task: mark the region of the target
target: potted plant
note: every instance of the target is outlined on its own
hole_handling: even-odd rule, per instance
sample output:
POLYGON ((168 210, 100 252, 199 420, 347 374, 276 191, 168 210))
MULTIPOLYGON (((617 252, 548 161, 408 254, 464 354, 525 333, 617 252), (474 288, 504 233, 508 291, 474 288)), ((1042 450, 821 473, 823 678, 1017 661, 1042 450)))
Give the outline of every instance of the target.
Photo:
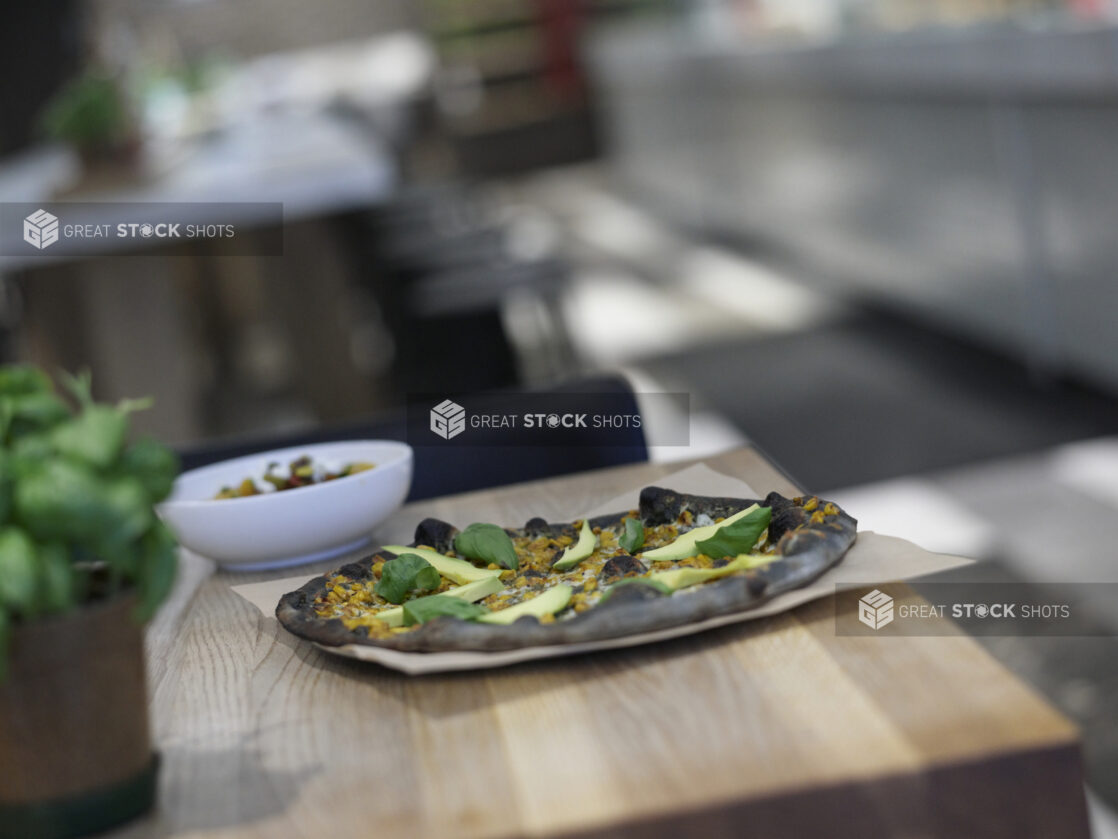
POLYGON ((66 837, 97 831, 147 811, 154 801, 157 764, 149 734, 141 627, 171 590, 176 568, 176 540, 152 508, 169 493, 178 468, 174 454, 153 440, 128 441, 129 414, 144 404, 127 401, 114 407, 93 402, 88 375, 65 380, 77 409, 59 397, 46 374, 29 366, 0 367, 0 768, 0 836, 66 837))
POLYGON ((43 130, 48 137, 71 146, 78 154, 87 170, 106 167, 128 168, 135 164, 139 145, 138 135, 127 98, 118 80, 108 73, 97 69, 89 69, 67 83, 48 101, 41 118, 43 130))

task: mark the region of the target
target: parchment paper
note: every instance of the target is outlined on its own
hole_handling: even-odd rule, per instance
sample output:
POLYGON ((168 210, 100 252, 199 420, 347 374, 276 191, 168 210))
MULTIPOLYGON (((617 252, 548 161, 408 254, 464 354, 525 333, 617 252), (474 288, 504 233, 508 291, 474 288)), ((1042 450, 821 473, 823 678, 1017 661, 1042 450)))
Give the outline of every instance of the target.
MULTIPOLYGON (((918 577, 969 564, 972 560, 955 556, 931 553, 905 540, 860 530, 856 541, 841 563, 810 585, 781 595, 758 608, 667 629, 589 643, 535 647, 499 652, 462 652, 410 653, 364 645, 318 646, 329 652, 375 663, 411 675, 500 667, 520 662, 645 644, 705 631, 714 628, 777 614, 834 593, 836 583, 881 583, 918 577)), ((746 483, 699 464, 657 480, 655 484, 686 493, 761 499, 767 492, 757 492, 746 483)), ((297 576, 264 582, 234 586, 232 590, 271 617, 281 596, 302 586, 310 578, 297 576)), ((571 519, 636 509, 641 487, 637 487, 590 510, 572 511, 571 519)), ((857 510, 846 511, 857 519, 857 510)), ((341 558, 339 566, 350 560, 341 558)))

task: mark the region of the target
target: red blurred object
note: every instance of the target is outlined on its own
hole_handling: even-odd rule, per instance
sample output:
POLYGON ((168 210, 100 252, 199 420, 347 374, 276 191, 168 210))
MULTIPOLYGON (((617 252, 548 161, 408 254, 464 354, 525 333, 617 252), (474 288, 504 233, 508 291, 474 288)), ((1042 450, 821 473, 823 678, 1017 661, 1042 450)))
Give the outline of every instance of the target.
POLYGON ((582 98, 585 88, 585 79, 579 58, 579 40, 587 18, 587 13, 583 3, 578 0, 536 0, 544 50, 544 75, 546 84, 559 98, 570 100, 582 98))
POLYGON ((1108 17, 1108 4, 1107 0, 1068 0, 1068 4, 1077 18, 1093 20, 1108 17))

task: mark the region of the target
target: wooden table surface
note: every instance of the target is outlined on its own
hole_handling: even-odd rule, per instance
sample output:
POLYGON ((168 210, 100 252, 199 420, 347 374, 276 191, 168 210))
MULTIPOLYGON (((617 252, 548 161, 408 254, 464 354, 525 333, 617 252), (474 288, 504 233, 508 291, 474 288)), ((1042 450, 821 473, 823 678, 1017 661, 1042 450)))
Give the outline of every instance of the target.
MULTIPOLYGON (((1073 727, 971 640, 961 635, 912 638, 836 637, 834 598, 826 598, 785 614, 656 645, 469 674, 410 678, 372 665, 332 656, 291 635, 229 590, 232 585, 268 577, 216 572, 206 560, 186 559, 175 594, 148 634, 154 734, 163 757, 159 811, 113 837, 319 837, 704 836, 1087 837, 1078 737, 1073 727)), ((483 520, 517 524, 534 514, 560 520, 681 467, 641 464, 409 505, 377 534, 384 542, 407 539, 418 520, 431 514, 458 523, 483 520)), ((742 478, 759 491, 796 489, 755 451, 743 449, 705 461, 714 468, 742 478)), ((308 578, 332 565, 306 568, 308 578)))

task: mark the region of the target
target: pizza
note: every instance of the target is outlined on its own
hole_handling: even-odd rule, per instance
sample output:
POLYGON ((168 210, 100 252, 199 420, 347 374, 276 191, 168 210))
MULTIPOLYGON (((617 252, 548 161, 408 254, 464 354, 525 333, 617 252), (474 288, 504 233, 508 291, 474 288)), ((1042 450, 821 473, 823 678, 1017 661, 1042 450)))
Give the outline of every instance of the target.
POLYGON ((810 583, 841 560, 856 538, 856 521, 835 504, 815 496, 786 498, 774 492, 762 500, 692 495, 654 486, 641 490, 638 509, 566 523, 551 523, 535 517, 518 529, 477 522, 461 530, 447 522, 430 518, 419 523, 411 546, 390 545, 310 581, 281 598, 275 613, 282 626, 299 636, 325 646, 370 645, 410 652, 492 651, 603 640, 663 629, 755 608, 779 594, 810 583))

